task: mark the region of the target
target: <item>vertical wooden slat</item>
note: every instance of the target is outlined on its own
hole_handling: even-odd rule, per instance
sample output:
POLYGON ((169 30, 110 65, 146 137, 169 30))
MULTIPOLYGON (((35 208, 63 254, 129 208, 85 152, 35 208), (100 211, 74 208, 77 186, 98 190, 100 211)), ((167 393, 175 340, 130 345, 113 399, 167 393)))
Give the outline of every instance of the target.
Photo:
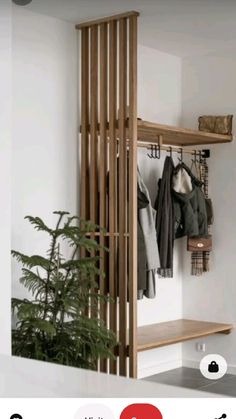
POLYGON ((126 214, 127 206, 127 159, 126 129, 127 89, 127 19, 122 19, 119 23, 119 192, 118 190, 119 202, 118 208, 119 214, 119 286, 119 340, 120 344, 119 349, 119 371, 120 375, 127 376, 127 353, 126 349, 127 345, 127 268, 126 243, 125 233, 126 231, 126 222, 127 218, 126 214))
POLYGON ((97 147, 98 137, 97 133, 98 113, 98 27, 94 25, 91 29, 90 56, 90 121, 91 127, 90 131, 91 135, 90 154, 90 219, 93 223, 97 222, 98 208, 97 201, 98 203, 98 190, 97 159, 97 147))
MULTIPOLYGON (((81 124, 82 128, 81 133, 81 173, 80 208, 80 216, 81 220, 87 220, 89 213, 89 145, 89 135, 88 131, 89 117, 89 28, 83 28, 81 35, 81 124)), ((83 247, 80 252, 80 257, 83 258, 86 256, 86 252, 83 247)), ((89 298, 88 300, 88 304, 85 310, 85 314, 89 317, 89 298)))
MULTIPOLYGON (((108 41, 107 32, 107 22, 100 25, 100 151, 99 174, 99 223, 101 228, 106 228, 106 201, 107 193, 106 195, 107 163, 107 122, 108 102, 107 104, 108 96, 108 54, 107 46, 108 41)), ((107 315, 107 306, 106 302, 100 302, 100 317, 106 325, 108 320, 107 315)), ((106 285, 107 277, 100 276, 100 295, 106 295, 107 289, 106 285)), ((100 253, 100 268, 101 272, 105 272, 106 268, 105 261, 105 252, 101 248, 100 253)), ((103 372, 107 372, 107 360, 100 360, 100 370, 103 372)), ((105 247, 105 238, 103 234, 100 235, 100 246, 105 247)))
MULTIPOLYGON (((90 196, 90 220, 94 223, 98 223, 98 175, 97 171, 98 169, 97 165, 98 151, 98 135, 97 131, 98 115, 98 26, 93 26, 90 30, 90 128, 90 196)), ((98 308, 93 299, 91 307, 90 312, 91 317, 98 317, 98 308)), ((91 252, 91 257, 94 257, 95 255, 94 251, 91 252)), ((92 290, 93 293, 97 292, 97 288, 92 290)), ((91 235, 91 239, 95 239, 95 235, 91 235)), ((98 369, 98 361, 96 364, 96 369, 98 369)), ((95 276, 95 281, 99 280, 95 276)))
POLYGON ((129 136, 130 140, 129 144, 129 231, 130 235, 129 244, 129 373, 130 377, 137 378, 137 16, 129 17, 129 136))
POLYGON ((88 133, 89 113, 89 32, 88 28, 83 28, 81 35, 81 124, 82 128, 81 133, 81 180, 80 203, 80 217, 85 220, 87 215, 87 193, 89 185, 88 184, 87 162, 88 158, 88 145, 89 137, 88 133))
MULTIPOLYGON (((117 21, 112 21, 109 25, 109 233, 115 233, 116 215, 116 128, 117 106, 117 21)), ((114 301, 109 303, 110 329, 117 333, 117 323, 116 282, 116 244, 114 235, 111 235, 109 239, 109 293, 112 300, 114 301)), ((110 360, 110 372, 115 374, 117 370, 117 364, 116 360, 110 360)))

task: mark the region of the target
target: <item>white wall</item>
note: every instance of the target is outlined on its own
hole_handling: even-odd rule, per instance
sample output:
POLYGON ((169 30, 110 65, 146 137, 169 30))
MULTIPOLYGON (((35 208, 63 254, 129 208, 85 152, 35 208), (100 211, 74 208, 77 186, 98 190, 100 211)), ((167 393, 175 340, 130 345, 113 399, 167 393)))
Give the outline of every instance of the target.
MULTIPOLYGON (((138 75, 138 116, 149 121, 157 121, 164 124, 168 124, 179 125, 181 116, 181 59, 146 47, 139 46, 138 63, 139 74, 138 75)), ((178 319, 182 317, 182 290, 181 269, 182 263, 181 240, 176 245, 174 271, 174 279, 159 278, 157 281, 157 295, 155 299, 144 299, 138 302, 138 324, 142 325, 178 319)), ((139 377, 147 376, 168 369, 174 368, 181 365, 181 344, 145 352, 139 354, 139 377)), ((139 166, 145 182, 149 190, 153 204, 157 194, 157 181, 161 177, 165 155, 160 160, 153 160, 148 158, 146 149, 139 150, 139 166)))
MULTIPOLYGON (((42 217, 49 225, 54 225, 56 219, 52 212, 56 210, 66 210, 77 214, 77 74, 77 36, 74 25, 52 18, 32 13, 16 6, 13 10, 13 130, 12 157, 12 248, 30 254, 43 254, 48 246, 47 238, 42 234, 35 232, 24 218, 28 214, 42 217)), ((19 269, 13 262, 13 296, 24 296, 24 290, 18 285, 19 269)))
MULTIPOLYGON (((209 161, 210 179, 210 193, 214 203, 215 223, 213 228, 214 250, 211 256, 211 272, 200 279, 189 276, 190 266, 187 259, 183 282, 183 300, 184 318, 234 323, 236 326, 236 292, 235 269, 236 235, 235 210, 236 206, 235 181, 236 177, 236 145, 235 141, 231 144, 212 146, 212 157, 209 161)), ((236 119, 236 55, 234 50, 224 54, 183 59, 183 126, 196 128, 198 116, 204 114, 233 114, 236 119)), ((224 356, 231 367, 230 371, 236 373, 236 330, 230 336, 219 335, 205 339, 207 353, 218 353, 224 356)), ((185 365, 197 366, 199 359, 205 354, 197 353, 195 349, 196 342, 192 341, 183 345, 183 356, 185 365)), ((234 125, 234 134, 236 133, 234 125)))
POLYGON ((11 282, 10 259, 10 239, 11 213, 10 200, 11 192, 10 169, 11 131, 11 2, 3 0, 0 5, 0 93, 0 183, 0 194, 1 198, 0 211, 0 231, 1 237, 0 244, 1 266, 1 281, 0 306, 0 329, 1 333, 0 340, 0 353, 10 354, 11 350, 10 340, 11 318, 10 302, 11 294, 11 282))

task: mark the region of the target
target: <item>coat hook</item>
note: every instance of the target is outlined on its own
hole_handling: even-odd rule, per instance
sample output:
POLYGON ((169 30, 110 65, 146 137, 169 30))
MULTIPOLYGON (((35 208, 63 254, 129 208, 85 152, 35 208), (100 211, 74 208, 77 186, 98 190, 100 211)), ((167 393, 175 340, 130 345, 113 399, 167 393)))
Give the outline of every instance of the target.
POLYGON ((151 145, 150 148, 148 146, 147 150, 151 150, 151 154, 147 153, 147 155, 149 158, 153 158, 153 145, 151 145))
POLYGON ((201 164, 202 160, 202 154, 201 150, 198 152, 199 156, 199 164, 201 164))
POLYGON ((180 158, 177 159, 181 162, 179 163, 183 163, 183 148, 179 148, 181 149, 177 152, 180 153, 180 158))
POLYGON ((156 159, 160 159, 161 155, 161 153, 160 144, 156 145, 155 146, 155 157, 156 159))
POLYGON ((194 154, 192 155, 194 155, 194 159, 192 159, 192 162, 196 164, 197 162, 197 150, 194 150, 194 154))
POLYGON ((148 146, 147 148, 147 155, 150 159, 151 157, 151 155, 149 153, 150 148, 148 146))
POLYGON ((210 150, 208 149, 203 149, 202 151, 201 149, 201 154, 202 158, 206 159, 204 158, 210 158, 210 150))

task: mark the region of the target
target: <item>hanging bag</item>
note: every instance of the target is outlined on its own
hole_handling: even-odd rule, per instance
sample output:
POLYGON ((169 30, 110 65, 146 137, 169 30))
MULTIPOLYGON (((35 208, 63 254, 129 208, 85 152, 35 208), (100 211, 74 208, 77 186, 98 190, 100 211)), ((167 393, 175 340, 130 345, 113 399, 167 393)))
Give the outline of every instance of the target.
POLYGON ((206 251, 208 252, 212 251, 212 236, 210 235, 206 237, 189 237, 187 241, 187 250, 190 252, 202 252, 206 251))

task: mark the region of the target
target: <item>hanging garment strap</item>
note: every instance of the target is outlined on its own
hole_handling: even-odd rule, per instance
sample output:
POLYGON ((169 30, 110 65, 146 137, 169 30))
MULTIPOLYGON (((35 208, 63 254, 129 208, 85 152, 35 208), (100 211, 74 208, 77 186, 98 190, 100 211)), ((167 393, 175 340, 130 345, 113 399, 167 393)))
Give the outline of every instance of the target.
POLYGON ((192 173, 196 176, 196 178, 202 181, 201 174, 201 161, 197 161, 197 152, 195 152, 194 159, 192 159, 191 169, 190 167, 190 169, 192 173))

